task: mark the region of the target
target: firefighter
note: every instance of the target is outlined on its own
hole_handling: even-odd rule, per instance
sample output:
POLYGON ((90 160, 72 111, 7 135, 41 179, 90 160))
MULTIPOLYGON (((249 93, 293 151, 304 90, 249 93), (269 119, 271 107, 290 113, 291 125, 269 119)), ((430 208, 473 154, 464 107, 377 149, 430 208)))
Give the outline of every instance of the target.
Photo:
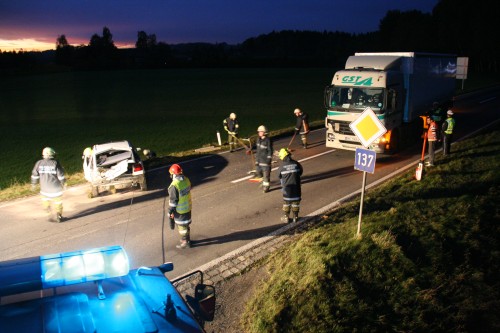
POLYGON ((91 178, 91 166, 92 148, 88 147, 84 149, 82 157, 83 163, 83 168, 85 179, 89 180, 90 182, 91 178))
POLYGON ((292 159, 290 151, 286 148, 282 148, 279 152, 279 158, 283 161, 278 171, 279 176, 282 188, 283 198, 283 215, 281 219, 282 223, 289 223, 290 221, 289 215, 291 210, 292 214, 291 222, 297 222, 300 209, 301 195, 301 176, 303 172, 303 169, 300 163, 292 159))
POLYGON ((224 119, 223 123, 225 131, 228 133, 228 141, 230 148, 230 152, 232 152, 236 149, 237 141, 239 126, 236 114, 235 113, 231 113, 228 118, 224 119))
POLYGON ((296 117, 295 134, 300 134, 302 143, 304 149, 307 149, 307 135, 309 132, 309 126, 308 117, 307 113, 303 112, 298 108, 294 109, 294 113, 296 117))
POLYGON ((261 180, 263 191, 265 193, 269 192, 270 184, 270 177, 272 161, 273 151, 273 147, 272 142, 268 136, 268 132, 266 127, 264 125, 260 125, 257 130, 258 133, 258 137, 256 141, 256 159, 255 163, 256 167, 255 179, 261 180))
POLYGON ((432 117, 427 117, 427 125, 428 123, 427 137, 428 145, 429 161, 424 165, 429 166, 434 166, 434 159, 435 153, 436 143, 438 139, 438 127, 436 123, 432 117))
POLYGON ((144 154, 145 158, 149 160, 150 159, 156 158, 157 156, 155 152, 149 149, 144 149, 143 152, 143 156, 144 154))
POLYGON ((433 102, 433 105, 430 112, 430 115, 436 123, 439 129, 442 125, 444 116, 444 111, 443 109, 438 102, 433 102))
MULTIPOLYGON (((192 208, 191 193, 191 184, 189 179, 184 175, 181 167, 177 164, 173 164, 169 169, 169 173, 172 181, 168 189, 169 199, 169 215, 171 219, 173 219, 178 228, 178 231, 181 237, 180 244, 175 246, 179 249, 183 249, 191 247, 190 236, 191 212, 192 208)), ((171 228, 173 229, 175 225, 171 224, 171 228)))
POLYGON ((449 154, 450 154, 451 143, 452 139, 452 135, 454 130, 455 124, 455 120, 453 117, 454 114, 452 110, 448 110, 447 113, 447 117, 442 126, 443 148, 443 155, 445 156, 449 154))
POLYGON ((63 208, 62 197, 66 184, 64 170, 59 162, 55 158, 56 152, 50 147, 45 147, 42 152, 43 159, 37 161, 32 171, 31 178, 31 189, 34 191, 38 182, 40 183, 40 192, 43 206, 48 215, 48 220, 51 222, 61 222, 63 218, 62 216, 63 208), (56 215, 55 221, 52 217, 52 208, 54 208, 56 215))

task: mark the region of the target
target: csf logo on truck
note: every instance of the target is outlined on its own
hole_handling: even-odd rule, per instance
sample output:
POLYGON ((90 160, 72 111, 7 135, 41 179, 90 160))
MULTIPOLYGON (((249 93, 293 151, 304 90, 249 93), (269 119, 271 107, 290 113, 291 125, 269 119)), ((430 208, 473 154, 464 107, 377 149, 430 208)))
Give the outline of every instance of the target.
POLYGON ((372 86, 372 77, 364 78, 364 80, 362 76, 346 76, 342 77, 342 83, 350 83, 354 85, 355 86, 372 86))

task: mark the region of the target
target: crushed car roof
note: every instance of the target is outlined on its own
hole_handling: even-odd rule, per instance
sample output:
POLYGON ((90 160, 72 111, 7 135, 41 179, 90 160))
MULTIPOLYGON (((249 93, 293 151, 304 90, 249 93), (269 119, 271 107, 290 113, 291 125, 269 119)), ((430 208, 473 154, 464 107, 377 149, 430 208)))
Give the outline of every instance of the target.
POLYGON ((100 144, 94 145, 94 150, 93 148, 94 153, 98 154, 105 151, 112 150, 121 150, 128 151, 132 150, 132 148, 129 142, 125 140, 123 141, 119 141, 102 144, 100 144))

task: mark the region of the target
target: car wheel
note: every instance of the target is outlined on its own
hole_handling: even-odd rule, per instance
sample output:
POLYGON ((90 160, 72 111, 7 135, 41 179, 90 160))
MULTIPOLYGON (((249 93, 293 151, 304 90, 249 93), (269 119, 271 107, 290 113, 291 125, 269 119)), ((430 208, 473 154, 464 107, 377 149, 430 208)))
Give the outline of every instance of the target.
POLYGON ((88 198, 93 198, 98 196, 99 194, 98 187, 96 186, 92 186, 88 196, 90 197, 88 198))

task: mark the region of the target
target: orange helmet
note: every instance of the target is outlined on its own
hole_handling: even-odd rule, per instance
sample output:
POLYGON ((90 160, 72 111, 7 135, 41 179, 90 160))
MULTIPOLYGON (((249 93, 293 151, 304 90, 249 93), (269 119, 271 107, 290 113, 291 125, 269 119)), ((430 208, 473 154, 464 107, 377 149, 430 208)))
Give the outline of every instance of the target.
POLYGON ((169 168, 169 172, 172 176, 172 174, 177 175, 179 175, 183 173, 182 169, 178 164, 174 164, 169 168))

